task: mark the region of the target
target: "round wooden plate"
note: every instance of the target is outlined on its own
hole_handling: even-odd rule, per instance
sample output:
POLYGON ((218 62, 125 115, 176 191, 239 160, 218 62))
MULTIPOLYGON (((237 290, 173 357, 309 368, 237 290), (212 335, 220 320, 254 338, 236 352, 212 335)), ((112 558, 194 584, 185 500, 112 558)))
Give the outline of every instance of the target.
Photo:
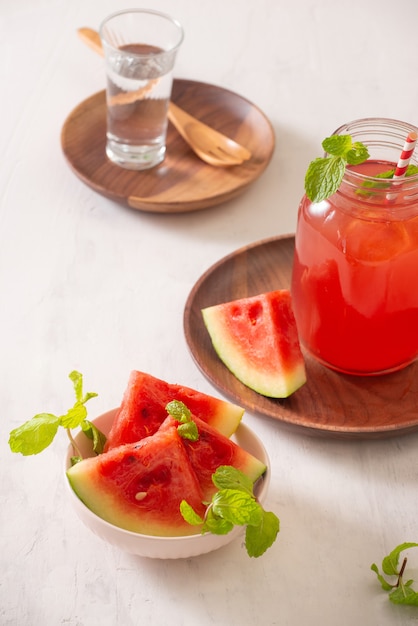
POLYGON ((308 434, 352 438, 375 438, 403 434, 418 430, 418 362, 399 372, 378 377, 361 377, 342 375, 326 368, 305 353, 307 383, 287 399, 277 400, 261 396, 244 385, 224 366, 215 353, 201 315, 201 309, 208 306, 277 289, 290 288, 294 249, 294 236, 285 236, 264 240, 240 249, 212 266, 196 283, 187 300, 184 313, 184 328, 186 340, 195 362, 210 382, 232 401, 252 412, 278 420, 285 426, 298 427, 308 434))
POLYGON ((224 168, 210 166, 199 159, 170 124, 168 128, 166 157, 160 165, 152 169, 139 172, 120 168, 109 161, 105 155, 106 132, 106 107, 104 91, 95 94, 77 106, 65 121, 61 135, 62 150, 72 170, 86 184, 99 193, 129 207, 143 211, 169 213, 193 211, 220 204, 239 195, 260 176, 269 163, 274 150, 275 142, 274 132, 268 119, 258 108, 247 100, 232 92, 213 85, 190 80, 176 79, 173 84, 172 101, 197 118, 247 147, 252 153, 252 158, 240 165, 224 168))

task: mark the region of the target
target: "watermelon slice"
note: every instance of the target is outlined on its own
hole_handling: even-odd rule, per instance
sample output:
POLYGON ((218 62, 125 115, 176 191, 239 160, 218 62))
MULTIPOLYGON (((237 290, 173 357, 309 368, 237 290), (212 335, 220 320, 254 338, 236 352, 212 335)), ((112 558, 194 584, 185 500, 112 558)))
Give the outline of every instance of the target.
POLYGON ((67 470, 67 475, 73 489, 80 499, 96 514, 112 524, 130 531, 156 536, 181 536, 199 533, 199 527, 194 527, 185 522, 180 512, 180 501, 186 497, 188 502, 200 515, 204 515, 201 488, 177 429, 178 423, 170 417, 165 428, 137 443, 124 445, 92 458, 85 459, 67 470))
POLYGON ((184 439, 184 445, 202 490, 204 501, 209 502, 217 489, 212 480, 212 475, 220 465, 230 465, 240 470, 254 482, 263 475, 266 470, 266 465, 248 452, 204 422, 194 417, 193 419, 197 426, 200 438, 196 441, 184 439))
POLYGON ((112 524, 131 531, 154 536, 182 536, 200 533, 200 528, 186 523, 180 512, 180 503, 184 498, 202 518, 205 513, 205 502, 209 502, 217 489, 212 481, 212 475, 220 465, 231 465, 242 471, 254 482, 265 473, 266 467, 264 463, 198 418, 194 418, 200 438, 196 441, 181 438, 178 433, 178 422, 168 415, 157 432, 136 443, 122 445, 97 456, 85 459, 67 470, 68 479, 74 491, 83 503, 97 515, 112 524))
POLYGON ((182 401, 189 409, 193 415, 210 424, 220 432, 228 437, 236 430, 244 413, 244 409, 228 402, 177 384, 171 384, 140 371, 132 371, 130 375, 120 408, 110 431, 105 449, 109 450, 120 445, 137 441, 156 432, 167 416, 166 406, 169 401, 176 400, 182 401))
POLYGON ((276 398, 286 398, 306 382, 306 375, 304 361, 300 347, 295 319, 292 308, 290 290, 278 290, 209 307, 202 310, 203 319, 216 352, 228 369, 245 385, 263 395, 276 398))

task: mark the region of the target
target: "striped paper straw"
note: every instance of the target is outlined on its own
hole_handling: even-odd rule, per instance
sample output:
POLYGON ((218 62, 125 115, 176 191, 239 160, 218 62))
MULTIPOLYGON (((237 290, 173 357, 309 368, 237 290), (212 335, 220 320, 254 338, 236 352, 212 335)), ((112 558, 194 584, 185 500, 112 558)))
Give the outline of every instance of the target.
POLYGON ((398 179, 403 178, 407 169, 416 145, 418 136, 415 131, 411 131, 406 139, 405 143, 396 167, 394 172, 393 179, 398 179))

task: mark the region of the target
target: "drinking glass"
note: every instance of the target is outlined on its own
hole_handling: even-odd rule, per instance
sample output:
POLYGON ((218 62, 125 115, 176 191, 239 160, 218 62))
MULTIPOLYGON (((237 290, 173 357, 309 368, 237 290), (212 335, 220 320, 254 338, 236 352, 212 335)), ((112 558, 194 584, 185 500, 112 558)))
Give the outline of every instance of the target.
POLYGON ((174 64, 178 50, 183 40, 183 29, 179 22, 167 15, 156 11, 139 9, 118 12, 111 15, 102 22, 99 31, 104 51, 107 80, 106 100, 107 104, 107 133, 106 154, 111 161, 125 168, 132 169, 147 169, 155 166, 163 160, 166 151, 167 112, 171 94, 174 64))

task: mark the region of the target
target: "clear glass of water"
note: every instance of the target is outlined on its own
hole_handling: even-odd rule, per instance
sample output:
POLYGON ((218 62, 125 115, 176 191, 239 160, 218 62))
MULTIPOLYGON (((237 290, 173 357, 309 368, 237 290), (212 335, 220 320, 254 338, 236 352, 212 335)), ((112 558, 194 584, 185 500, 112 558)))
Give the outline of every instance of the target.
POLYGON ((118 12, 107 17, 100 26, 100 35, 104 51, 107 80, 106 98, 107 102, 107 133, 106 154, 113 163, 125 168, 138 170, 151 168, 163 161, 166 149, 167 113, 172 88, 173 70, 177 52, 184 38, 183 28, 178 21, 165 14, 155 11, 138 9, 118 12))

